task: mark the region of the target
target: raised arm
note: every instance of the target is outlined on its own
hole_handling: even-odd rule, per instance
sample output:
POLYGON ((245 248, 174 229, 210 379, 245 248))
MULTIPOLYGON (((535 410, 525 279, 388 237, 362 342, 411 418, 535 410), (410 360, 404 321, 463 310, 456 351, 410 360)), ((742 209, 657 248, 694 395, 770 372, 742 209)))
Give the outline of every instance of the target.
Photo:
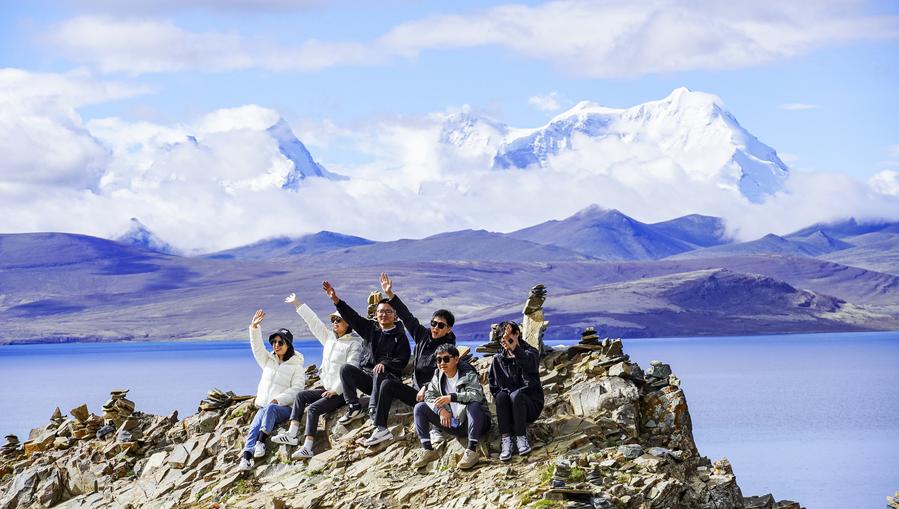
POLYGON ((257 363, 260 367, 264 368, 269 358, 269 353, 264 346, 260 326, 265 316, 265 312, 261 309, 256 311, 252 319, 249 328, 251 349, 257 363))
POLYGON ((332 301, 344 320, 368 342, 374 329, 373 323, 369 320, 360 316, 355 310, 337 296, 336 291, 327 280, 322 283, 323 289, 332 301))
POLYGON ((382 272, 380 276, 380 283, 382 289, 390 300, 391 306, 396 310, 397 316, 404 324, 417 343, 419 337, 429 337, 430 330, 421 325, 420 321, 414 317, 406 306, 396 294, 392 291, 392 282, 386 272, 382 272))
POLYGON ((291 304, 295 306, 295 310, 300 317, 304 320, 314 337, 324 346, 332 331, 324 322, 323 323, 307 304, 301 304, 295 293, 291 293, 285 300, 285 303, 291 304))

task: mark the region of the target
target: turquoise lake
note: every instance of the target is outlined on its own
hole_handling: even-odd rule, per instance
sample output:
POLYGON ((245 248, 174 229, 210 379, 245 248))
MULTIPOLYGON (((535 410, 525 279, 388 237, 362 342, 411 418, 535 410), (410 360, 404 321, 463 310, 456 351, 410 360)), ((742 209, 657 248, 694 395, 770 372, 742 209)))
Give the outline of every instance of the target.
MULTIPOLYGON (((683 384, 693 421, 695 440, 702 454, 714 460, 723 456, 731 460, 744 496, 771 493, 778 499, 794 499, 810 509, 884 508, 885 498, 899 488, 899 332, 736 337, 624 339, 625 351, 644 368, 654 358, 670 364, 683 384)), ((97 414, 113 388, 128 388, 137 410, 164 415, 177 409, 183 417, 194 412, 208 389, 215 387, 243 394, 253 394, 260 372, 245 341, 219 342, 81 344, 4 346, 0 348, 0 435, 15 433, 24 441, 31 428, 47 423, 56 405, 64 412, 84 402, 97 414)), ((321 347, 315 340, 296 342, 308 365, 320 361, 321 347)))

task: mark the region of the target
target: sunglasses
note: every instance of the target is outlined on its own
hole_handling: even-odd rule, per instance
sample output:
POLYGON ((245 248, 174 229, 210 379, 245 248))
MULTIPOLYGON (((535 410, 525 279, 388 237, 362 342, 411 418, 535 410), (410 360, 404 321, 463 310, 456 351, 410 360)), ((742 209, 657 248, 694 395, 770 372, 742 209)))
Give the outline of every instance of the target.
POLYGON ((274 347, 285 345, 287 345, 287 342, 280 339, 277 339, 273 341, 272 340, 271 345, 274 347))
POLYGON ((337 323, 343 320, 339 317, 334 316, 336 317, 331 317, 330 321, 332 322, 330 323, 337 323))
POLYGON ((444 364, 448 364, 453 357, 448 355, 446 356, 437 356, 435 359, 438 364, 442 363, 444 364))
POLYGON ((440 322, 435 320, 431 320, 430 323, 431 327, 436 328, 441 330, 449 326, 448 325, 448 324, 444 322, 440 322))

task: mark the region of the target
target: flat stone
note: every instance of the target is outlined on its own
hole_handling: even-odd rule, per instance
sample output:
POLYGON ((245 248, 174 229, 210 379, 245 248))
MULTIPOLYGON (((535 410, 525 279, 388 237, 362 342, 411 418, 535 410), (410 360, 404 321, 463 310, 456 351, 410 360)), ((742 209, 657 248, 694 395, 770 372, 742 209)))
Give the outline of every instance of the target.
POLYGON ((627 459, 633 459, 637 458, 643 454, 643 449, 641 445, 637 444, 625 444, 627 445, 622 445, 617 448, 617 452, 623 455, 627 459))
POLYGON ((79 406, 71 409, 69 413, 79 421, 86 421, 90 417, 90 413, 86 404, 83 404, 79 406))

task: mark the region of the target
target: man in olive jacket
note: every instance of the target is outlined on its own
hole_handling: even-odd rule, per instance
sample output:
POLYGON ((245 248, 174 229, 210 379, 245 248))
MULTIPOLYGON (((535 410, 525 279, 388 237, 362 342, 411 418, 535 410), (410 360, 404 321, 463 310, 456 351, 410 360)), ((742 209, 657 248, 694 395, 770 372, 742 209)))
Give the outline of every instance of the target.
POLYGON ((464 470, 472 468, 481 459, 477 447, 480 438, 489 430, 490 420, 485 409, 486 399, 476 371, 466 363, 460 363, 459 351, 454 345, 443 344, 438 347, 435 355, 438 367, 432 379, 426 387, 424 401, 417 403, 413 411, 416 432, 422 444, 422 452, 412 467, 421 468, 438 459, 439 455, 433 447, 430 431, 432 423, 439 429, 456 436, 468 435, 467 448, 456 467, 464 470))

